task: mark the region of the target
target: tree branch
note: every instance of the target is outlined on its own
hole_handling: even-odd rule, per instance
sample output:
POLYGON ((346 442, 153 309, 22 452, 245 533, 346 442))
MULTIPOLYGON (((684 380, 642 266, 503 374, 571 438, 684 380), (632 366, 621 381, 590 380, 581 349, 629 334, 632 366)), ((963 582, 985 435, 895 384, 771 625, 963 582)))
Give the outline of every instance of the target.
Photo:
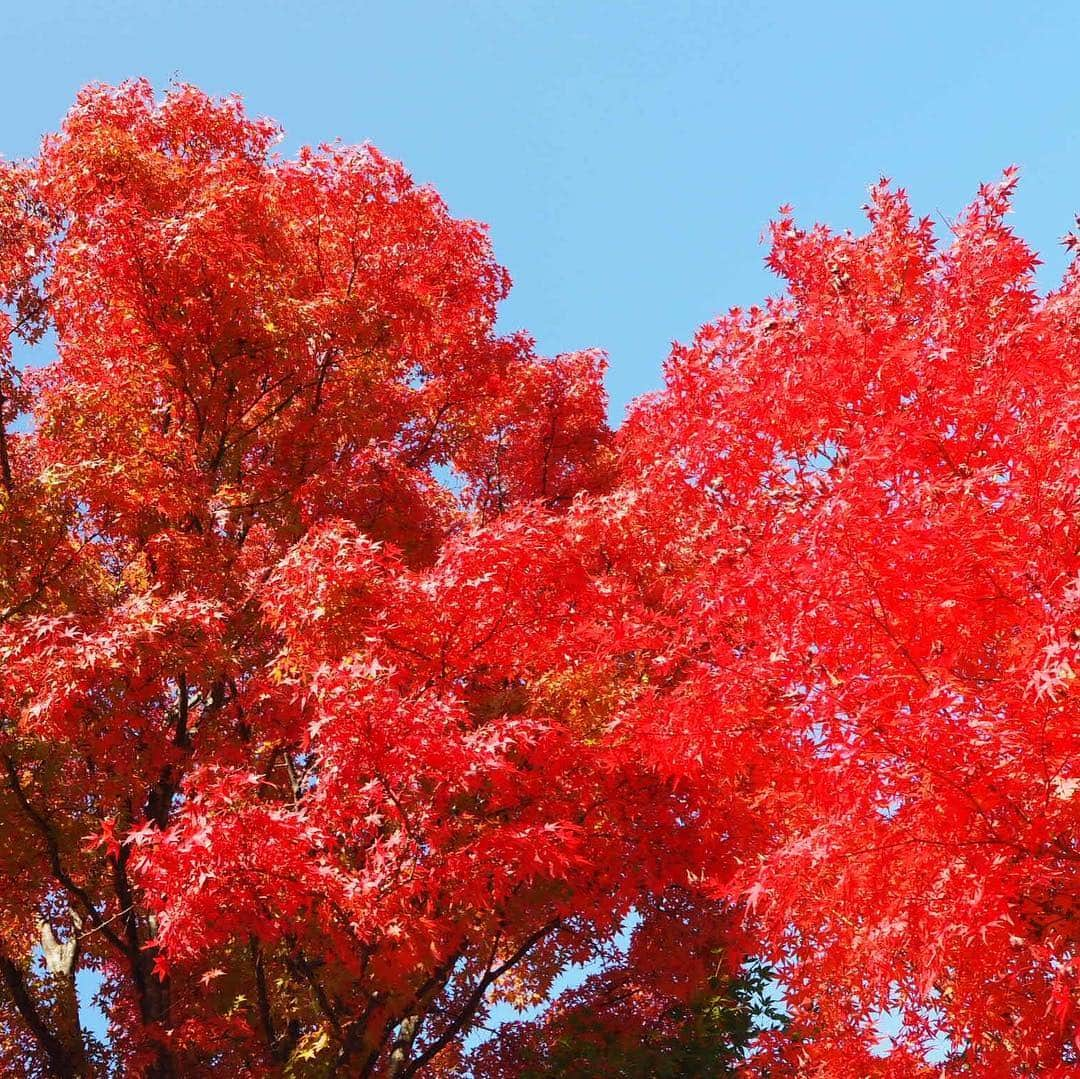
POLYGON ((120 952, 127 954, 128 950, 121 938, 109 927, 106 920, 102 918, 89 894, 72 879, 63 864, 60 852, 59 841, 51 824, 30 802, 22 786, 15 763, 9 755, 3 754, 2 759, 10 788, 24 814, 33 824, 45 841, 50 867, 55 878, 83 907, 90 919, 94 929, 101 932, 120 952))
POLYGON ((18 965, 7 956, 0 954, 0 975, 13 1003, 48 1060, 52 1073, 60 1079, 78 1079, 80 1073, 68 1050, 58 1036, 51 1031, 38 1010, 26 985, 24 973, 18 965))
POLYGON ((417 1058, 405 1066, 399 1073, 403 1079, 409 1079, 441 1052, 461 1031, 477 1011, 487 990, 495 981, 523 959, 534 946, 560 924, 559 919, 554 919, 534 932, 502 963, 486 972, 466 998, 465 1005, 439 1036, 425 1048, 417 1058))

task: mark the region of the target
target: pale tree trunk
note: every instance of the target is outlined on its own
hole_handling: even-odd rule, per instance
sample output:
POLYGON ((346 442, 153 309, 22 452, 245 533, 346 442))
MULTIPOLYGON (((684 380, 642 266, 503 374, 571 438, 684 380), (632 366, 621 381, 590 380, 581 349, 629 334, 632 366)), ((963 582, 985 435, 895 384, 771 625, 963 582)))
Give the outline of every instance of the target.
POLYGON ((73 928, 69 938, 62 942, 58 940, 50 922, 43 918, 38 921, 40 940, 46 968, 46 983, 54 1004, 54 1034, 62 1044, 75 1076, 90 1076, 91 1072, 88 1064, 80 1021, 76 976, 78 961, 78 932, 83 922, 75 912, 71 912, 73 928))

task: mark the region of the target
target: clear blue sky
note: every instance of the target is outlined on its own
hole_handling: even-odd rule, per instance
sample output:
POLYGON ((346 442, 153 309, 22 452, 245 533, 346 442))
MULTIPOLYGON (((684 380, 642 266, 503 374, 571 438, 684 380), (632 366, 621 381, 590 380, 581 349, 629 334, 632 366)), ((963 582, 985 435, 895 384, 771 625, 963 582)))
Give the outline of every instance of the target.
POLYGON ((1057 242, 1080 209, 1080 4, 925 3, 532 2, 351 3, 206 0, 169 4, 141 0, 32 0, 4 5, 0 152, 11 157, 33 152, 40 134, 56 124, 80 84, 145 74, 162 87, 173 75, 215 92, 240 91, 253 112, 277 117, 287 126, 288 146, 329 139, 371 140, 439 188, 457 214, 489 221, 497 253, 516 280, 502 323, 530 328, 546 353, 597 344, 609 350, 614 415, 633 395, 655 386, 668 345, 722 309, 759 298, 776 287, 762 266, 761 231, 780 203, 791 201, 802 219, 856 226, 868 183, 885 173, 907 186, 921 212, 953 215, 984 180, 1014 161, 1024 169, 1015 223, 1048 257, 1043 281, 1052 282, 1066 261, 1057 242))

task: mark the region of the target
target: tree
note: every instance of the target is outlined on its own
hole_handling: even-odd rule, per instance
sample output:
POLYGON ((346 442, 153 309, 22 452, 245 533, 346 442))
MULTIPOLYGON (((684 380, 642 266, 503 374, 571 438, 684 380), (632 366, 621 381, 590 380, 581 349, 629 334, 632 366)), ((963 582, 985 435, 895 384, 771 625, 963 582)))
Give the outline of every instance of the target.
POLYGON ((887 183, 873 189, 866 236, 800 230, 786 212, 773 227, 771 265, 787 281, 784 297, 723 317, 671 352, 663 391, 639 401, 617 433, 606 424, 602 354, 538 357, 529 338, 494 331, 496 307, 510 285, 478 224, 454 220, 438 197, 372 148, 329 146, 276 156, 277 127, 183 85, 159 99, 141 82, 87 89, 36 159, 0 171, 0 288, 7 345, 0 374, 0 1061, 12 1075, 584 1075, 1068 1075, 1077 1068, 1077 703, 1080 597, 1080 275, 1044 299, 1033 288, 1034 255, 1003 225, 1015 177, 982 189, 944 249, 887 183), (504 1025, 478 1045, 497 1004, 541 1005, 570 964, 589 974, 534 1018, 504 1025), (97 971, 110 1030, 102 1042, 80 1029, 78 973, 97 971), (51 364, 18 371, 12 340, 56 342, 51 364), (877 1044, 884 1009, 899 1017, 891 1046, 877 1044))
MULTIPOLYGON (((372 148, 323 147, 275 157, 276 126, 185 86, 160 99, 142 82, 87 89, 36 160, 4 168, 0 267, 10 338, 55 334, 56 360, 21 376, 5 353, 0 604, 3 895, 0 901, 0 1059, 21 1074, 298 1074, 450 1074, 498 995, 541 1000, 567 963, 591 961, 644 899, 680 895, 712 843, 686 795, 639 754, 621 711, 662 675, 653 595, 667 538, 645 534, 632 492, 619 491, 597 352, 538 359, 528 338, 494 333, 495 306, 509 286, 480 225, 452 219, 438 197, 372 148), (106 1045, 79 1031, 78 971, 98 971, 109 1030, 106 1045)), ((713 920, 710 972, 738 976, 740 928, 722 899, 697 899, 713 920)))
POLYGON ((1073 1075, 1080 1064, 1078 1005, 1080 721, 1075 679, 1080 666, 1080 272, 1071 267, 1061 288, 1040 300, 1034 286, 1035 255, 1004 225, 1017 175, 1011 169, 950 226, 950 244, 939 249, 929 220, 913 220, 905 195, 883 182, 872 190, 866 236, 799 229, 787 212, 773 225, 770 264, 786 281, 786 295, 759 308, 729 313, 671 354, 664 393, 639 405, 624 434, 651 485, 693 488, 703 499, 696 534, 684 527, 698 561, 698 585, 679 599, 685 644, 698 664, 666 720, 689 745, 699 741, 701 711, 785 732, 789 743, 752 782, 771 804, 773 828, 754 861, 733 877, 713 872, 714 895, 744 895, 770 957, 781 969, 790 1021, 783 1034, 762 1036, 755 1070, 804 1075, 1073 1075), (882 1009, 902 1025, 891 1047, 876 1046, 882 1009))

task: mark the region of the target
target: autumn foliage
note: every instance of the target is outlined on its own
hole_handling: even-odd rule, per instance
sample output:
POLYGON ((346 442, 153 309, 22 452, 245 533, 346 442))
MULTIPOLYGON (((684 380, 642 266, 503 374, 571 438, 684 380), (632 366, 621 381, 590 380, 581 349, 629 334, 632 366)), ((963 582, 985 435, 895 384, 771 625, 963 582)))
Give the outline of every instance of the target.
POLYGON ((496 332, 496 307, 510 286, 481 225, 452 218, 439 197, 373 148, 333 145, 277 156, 277 126, 186 86, 158 98, 143 82, 87 89, 37 158, 0 171, 0 278, 5 346, 0 373, 0 1059, 10 1075, 553 1076, 1068 1076, 1080 1069, 1080 713, 1080 271, 1045 297, 1034 289, 1035 256, 1005 225, 1015 174, 983 189, 941 242, 893 187, 872 189, 865 236, 800 229, 786 211, 772 227, 770 265, 786 283, 779 299, 719 318, 668 357, 664 390, 637 402, 617 432, 607 426, 601 353, 538 357, 529 337, 496 332), (108 1020, 105 1032, 82 1030, 90 991, 108 1020))

